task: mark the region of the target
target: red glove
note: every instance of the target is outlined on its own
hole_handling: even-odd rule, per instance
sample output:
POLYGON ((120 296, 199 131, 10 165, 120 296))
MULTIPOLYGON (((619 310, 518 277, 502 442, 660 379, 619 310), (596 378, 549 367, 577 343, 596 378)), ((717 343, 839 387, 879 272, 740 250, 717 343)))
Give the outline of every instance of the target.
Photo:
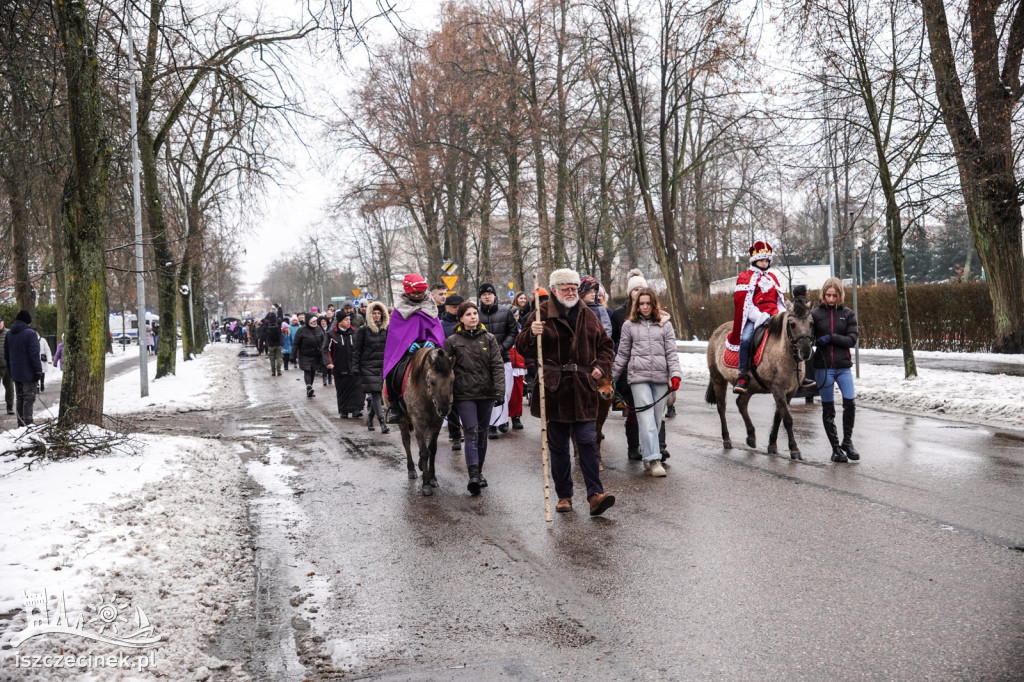
POLYGON ((680 385, 680 381, 679 377, 673 376, 670 383, 671 387, 671 391, 673 392, 677 391, 680 385))

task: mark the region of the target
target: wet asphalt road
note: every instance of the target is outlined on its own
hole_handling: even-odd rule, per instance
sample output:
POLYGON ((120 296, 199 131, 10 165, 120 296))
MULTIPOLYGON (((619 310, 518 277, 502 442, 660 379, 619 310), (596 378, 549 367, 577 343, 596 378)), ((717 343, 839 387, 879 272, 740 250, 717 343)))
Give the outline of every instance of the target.
MULTIPOLYGON (((339 420, 332 387, 307 401, 298 372, 271 379, 266 359, 242 361, 242 379, 255 406, 220 418, 223 432, 239 439, 254 480, 250 506, 257 548, 256 621, 236 624, 233 639, 257 679, 468 680, 472 679, 759 680, 1010 680, 1024 677, 1024 434, 860 409, 857 430, 861 464, 832 465, 820 424, 819 405, 793 404, 798 437, 806 462, 763 454, 771 415, 767 398, 751 402, 760 448, 722 450, 716 412, 703 402, 703 388, 684 384, 669 431, 668 477, 654 480, 626 458, 621 416, 612 414, 606 427, 604 485, 619 501, 603 518, 589 518, 577 473, 577 510, 544 523, 538 420, 524 416, 525 429, 490 442, 486 473, 491 486, 475 499, 466 493, 464 462, 442 435, 436 464, 441 487, 428 499, 407 478, 399 434, 368 433, 362 421, 339 420)), ((740 417, 730 414, 734 442, 742 442, 740 417)))

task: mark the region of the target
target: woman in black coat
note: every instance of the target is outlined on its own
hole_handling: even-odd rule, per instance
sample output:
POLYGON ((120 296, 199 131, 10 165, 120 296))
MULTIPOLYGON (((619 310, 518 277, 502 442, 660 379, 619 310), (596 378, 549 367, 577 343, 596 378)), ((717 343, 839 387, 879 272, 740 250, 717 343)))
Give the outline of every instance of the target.
POLYGON ((292 355, 303 372, 306 386, 306 393, 308 398, 316 397, 312 387, 317 373, 322 361, 322 354, 321 350, 324 344, 324 333, 318 325, 318 317, 314 314, 309 314, 307 318, 307 324, 300 328, 296 333, 292 343, 292 355))
POLYGON ((373 419, 375 415, 380 423, 382 433, 389 433, 390 429, 385 421, 381 397, 383 382, 383 364, 389 317, 386 306, 375 300, 369 306, 366 323, 356 330, 354 357, 354 372, 360 379, 362 392, 368 395, 370 403, 367 425, 368 430, 374 431, 373 419))
POLYGON ((323 363, 326 369, 333 374, 340 418, 360 418, 363 398, 363 393, 360 389, 360 380, 354 369, 354 354, 355 332, 349 315, 338 313, 335 317, 334 325, 326 336, 323 351, 323 363))
POLYGON ((832 277, 826 280, 821 289, 821 302, 812 312, 816 345, 814 360, 815 377, 822 403, 823 424, 832 449, 831 461, 840 463, 860 459, 860 455, 851 442, 855 418, 855 393, 850 350, 856 345, 858 337, 858 325, 855 313, 844 305, 844 290, 840 279, 832 277), (843 400, 843 439, 840 443, 835 422, 834 388, 838 384, 843 400))

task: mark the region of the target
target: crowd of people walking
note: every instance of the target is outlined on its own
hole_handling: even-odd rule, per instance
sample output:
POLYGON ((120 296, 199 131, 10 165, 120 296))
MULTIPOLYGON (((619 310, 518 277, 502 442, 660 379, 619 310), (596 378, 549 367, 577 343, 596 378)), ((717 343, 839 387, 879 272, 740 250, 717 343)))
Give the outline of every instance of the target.
MULTIPOLYGON (((387 434, 399 420, 405 367, 417 349, 442 347, 454 370, 450 411, 446 421, 452 451, 464 450, 470 494, 476 495, 489 485, 483 474, 489 441, 523 428, 524 397, 528 397, 532 415, 539 417, 541 402, 545 403, 550 469, 558 497, 557 512, 573 510, 570 442, 575 443, 591 515, 603 514, 616 500, 601 487, 600 431, 612 402, 599 396, 600 385, 616 387, 615 407, 623 411, 628 458, 642 461, 644 470, 656 478, 666 477, 665 419, 674 416, 674 399, 682 379, 672 319, 639 269, 628 272, 625 303, 611 310, 606 289, 595 278, 564 268, 551 272, 547 289, 515 293, 507 304, 500 303, 494 284, 482 282, 472 300, 412 273, 403 280, 404 291, 392 311, 378 301, 346 301, 337 311, 334 306, 286 315, 278 304, 261 320, 231 321, 213 328, 215 339, 251 344, 269 359, 271 378, 293 369, 300 371, 306 398, 315 399, 318 374, 322 387, 333 386, 340 418, 365 420, 366 429, 387 434), (538 368, 538 348, 543 348, 543 366, 538 368)), ((823 425, 836 463, 861 458, 853 443, 855 400, 850 354, 858 335, 856 315, 844 305, 843 283, 832 277, 821 288, 821 301, 812 313, 816 349, 804 383, 821 391, 823 425), (842 439, 837 428, 833 392, 837 384, 843 399, 842 439)), ((727 347, 740 357, 734 391, 741 394, 747 390, 753 331, 787 306, 776 278, 767 271, 773 254, 769 244, 759 241, 750 247, 750 269, 738 275, 735 292, 736 316, 727 347)), ((16 414, 19 425, 32 425, 35 394, 44 391, 49 346, 41 341, 28 310, 21 310, 9 331, 0 319, 0 364, 8 415, 16 414)), ((62 362, 63 343, 59 344, 53 362, 62 362)))
MULTIPOLYGON (((452 406, 446 420, 451 449, 464 451, 470 494, 477 495, 488 485, 483 473, 489 441, 521 428, 525 396, 535 417, 540 413, 537 356, 538 339, 544 351, 544 381, 548 442, 559 513, 572 510, 571 441, 576 445, 590 512, 601 515, 616 499, 604 491, 600 481, 599 431, 610 406, 598 397, 597 384, 610 381, 616 390, 615 407, 623 412, 628 459, 642 461, 644 471, 654 478, 666 477, 665 419, 675 416, 674 400, 682 379, 672 319, 639 269, 628 272, 625 303, 612 310, 606 289, 595 278, 564 268, 551 273, 547 288, 516 292, 507 305, 500 303, 495 285, 484 281, 471 299, 412 273, 403 282, 404 292, 391 311, 381 302, 356 301, 286 316, 278 305, 261 321, 233 322, 218 330, 229 341, 249 342, 269 357, 272 378, 291 368, 301 370, 306 397, 315 399, 317 375, 323 387, 333 385, 340 418, 365 420, 366 429, 387 434, 398 420, 405 364, 418 348, 442 347, 454 366, 452 406)), ((855 407, 849 353, 857 338, 856 316, 843 305, 842 283, 832 278, 824 286, 814 317, 817 350, 805 383, 822 389, 824 427, 837 463, 860 458, 852 442, 855 407), (838 385, 843 398, 843 438, 838 438, 832 386, 838 385)), ((751 267, 737 278, 735 336, 730 338, 742 358, 735 392, 744 393, 748 380, 749 342, 755 329, 775 313, 787 309, 776 278, 767 272, 773 253, 765 241, 750 246, 751 267)))

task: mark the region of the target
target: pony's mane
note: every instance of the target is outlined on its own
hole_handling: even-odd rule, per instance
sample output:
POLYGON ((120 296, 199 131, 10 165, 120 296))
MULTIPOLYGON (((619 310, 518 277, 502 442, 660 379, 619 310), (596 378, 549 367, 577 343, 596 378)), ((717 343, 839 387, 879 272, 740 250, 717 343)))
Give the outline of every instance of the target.
POLYGON ((771 336, 781 335, 784 330, 784 324, 786 313, 780 313, 771 317, 769 322, 768 333, 771 336))
POLYGON ((450 360, 443 349, 435 349, 432 353, 432 370, 441 374, 447 374, 451 372, 452 368, 450 360))

